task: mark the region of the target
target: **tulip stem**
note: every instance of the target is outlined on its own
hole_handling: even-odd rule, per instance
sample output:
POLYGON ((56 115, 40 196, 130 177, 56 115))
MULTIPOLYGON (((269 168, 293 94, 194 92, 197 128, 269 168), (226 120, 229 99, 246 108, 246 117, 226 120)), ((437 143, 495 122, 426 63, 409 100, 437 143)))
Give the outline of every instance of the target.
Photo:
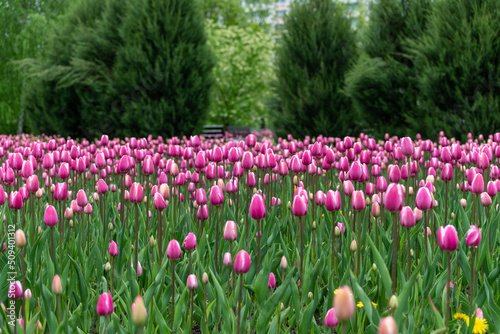
POLYGON ((448 199, 449 185, 449 181, 445 181, 445 203, 444 210, 445 208, 444 226, 448 225, 447 224, 448 216, 448 199))
MULTIPOLYGON (((26 288, 25 275, 26 271, 25 270, 25 248, 24 246, 21 250, 21 254, 22 274, 22 290, 24 294, 24 292, 26 288)), ((26 313, 26 309, 25 305, 26 301, 26 296, 24 296, 22 304, 23 316, 23 323, 26 324, 27 324, 26 313)))
POLYGON ((336 220, 332 219, 332 248, 331 265, 331 269, 334 273, 335 276, 336 274, 335 270, 334 272, 335 253, 335 221, 336 220))
POLYGON ((260 226, 262 221, 261 220, 257 220, 257 237, 258 255, 257 266, 256 270, 256 274, 258 274, 260 270, 261 254, 261 250, 260 243, 261 235, 260 226))
POLYGON ((409 280, 411 272, 411 241, 410 232, 410 228, 407 228, 407 232, 406 230, 407 236, 408 245, 407 258, 407 280, 409 280))
POLYGON ((399 244, 397 232, 397 213, 393 211, 392 216, 392 246, 393 244, 392 255, 392 287, 393 293, 396 293, 396 288, 397 284, 396 280, 397 254, 398 243, 399 244))
POLYGON ((172 272, 172 304, 171 302, 172 308, 172 333, 176 332, 175 331, 174 325, 175 309, 175 304, 174 306, 175 298, 175 264, 173 260, 171 260, 172 272))
POLYGON ((159 210, 157 210, 158 222, 157 230, 158 246, 158 264, 161 269, 162 261, 162 241, 163 233, 162 229, 163 225, 162 220, 162 212, 159 210))
POLYGON ((341 327, 342 325, 342 334, 346 334, 348 333, 347 329, 347 325, 345 321, 343 321, 341 327))
POLYGON ((58 316, 58 320, 60 324, 62 320, 61 305, 61 301, 60 294, 58 294, 57 297, 57 302, 58 316))
MULTIPOLYGON (((424 211, 424 245, 426 253, 426 255, 428 254, 428 250, 427 231, 429 222, 428 217, 428 211, 424 211)), ((427 264, 427 261, 426 262, 427 264)))
POLYGON ((194 303, 194 294, 192 289, 190 289, 191 308, 190 321, 190 325, 189 327, 190 329, 193 322, 193 311, 194 305, 193 307, 194 303))
POLYGON ((445 322, 447 328, 449 324, 450 314, 450 277, 451 267, 450 256, 450 252, 446 252, 447 254, 447 260, 448 270, 447 274, 446 291, 446 299, 447 297, 446 306, 446 318, 445 322))
POLYGON ((219 251, 218 253, 219 239, 219 213, 218 206, 215 211, 216 217, 216 235, 215 239, 216 243, 215 248, 215 264, 216 270, 218 273, 218 263, 219 265, 218 257, 219 251))
POLYGON ((54 233, 52 225, 50 228, 51 242, 51 259, 54 263, 54 233))
POLYGON ((112 267, 111 282, 111 296, 113 296, 114 279, 114 266, 115 268, 114 260, 114 256, 112 256, 111 259, 112 263, 112 267))
POLYGON ((475 268, 474 264, 475 258, 475 253, 474 248, 471 248, 471 276, 469 294, 470 294, 469 299, 469 315, 471 318, 473 311, 473 305, 474 287, 474 274, 475 268))
POLYGON ((134 248, 135 254, 135 266, 136 274, 136 278, 137 280, 139 276, 138 269, 138 247, 139 227, 139 208, 138 204, 136 204, 135 217, 135 250, 134 248))
MULTIPOLYGON (((233 269, 232 274, 232 287, 233 293, 234 295, 235 287, 235 273, 233 269)), ((233 253, 232 250, 232 241, 230 241, 230 251, 231 257, 233 253)))
POLYGON ((240 322, 241 314, 242 296, 242 291, 243 285, 242 280, 242 276, 240 273, 240 278, 239 295, 238 308, 237 327, 237 334, 241 333, 240 332, 240 322))
MULTIPOLYGON (((358 249, 359 247, 357 254, 357 275, 359 278, 360 273, 361 261, 361 254, 360 256, 362 244, 361 241, 361 231, 362 215, 360 211, 359 218, 359 224, 357 234, 358 232, 358 238, 357 236, 358 242, 358 249)), ((356 216, 354 213, 354 217, 356 216)))
POLYGON ((300 260, 300 294, 302 297, 303 283, 303 269, 304 249, 304 222, 303 218, 300 218, 299 221, 300 227, 301 243, 300 241, 301 246, 301 250, 300 255, 301 259, 300 260))

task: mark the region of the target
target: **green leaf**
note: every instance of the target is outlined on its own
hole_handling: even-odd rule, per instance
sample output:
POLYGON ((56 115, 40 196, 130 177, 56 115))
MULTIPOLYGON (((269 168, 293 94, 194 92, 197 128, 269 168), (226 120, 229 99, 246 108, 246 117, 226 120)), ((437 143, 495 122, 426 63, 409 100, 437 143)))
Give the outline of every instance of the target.
POLYGON ((408 302, 411 296, 410 294, 413 288, 416 277, 420 272, 420 270, 424 263, 424 261, 420 261, 419 265, 417 267, 413 272, 408 281, 407 281, 397 297, 398 297, 398 307, 394 313, 394 317, 398 325, 398 328, 403 328, 403 322, 407 317, 403 315, 407 311, 408 307, 408 302))
POLYGON ((256 280, 255 287, 255 294, 258 308, 261 308, 264 304, 266 300, 268 293, 268 288, 267 284, 268 282, 264 273, 264 271, 261 271, 258 275, 256 280))
POLYGON ((359 284, 351 270, 350 273, 353 289, 355 294, 360 300, 363 304, 363 307, 370 323, 378 326, 380 320, 380 316, 369 298, 359 284))
POLYGON ((381 280, 383 285, 386 297, 390 298, 392 294, 392 280, 384 260, 383 259, 369 235, 367 235, 367 240, 371 247, 374 259, 381 276, 381 280))

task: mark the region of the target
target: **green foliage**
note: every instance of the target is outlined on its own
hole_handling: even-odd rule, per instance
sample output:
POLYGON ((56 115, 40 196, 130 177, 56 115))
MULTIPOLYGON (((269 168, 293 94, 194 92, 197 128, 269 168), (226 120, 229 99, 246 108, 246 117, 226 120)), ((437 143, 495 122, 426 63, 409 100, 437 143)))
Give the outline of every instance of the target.
POLYGON ((19 114, 21 110, 21 96, 23 88, 22 73, 13 67, 13 62, 28 57, 37 57, 45 47, 44 37, 56 17, 61 11, 65 10, 66 5, 65 0, 37 2, 26 0, 10 0, 0 2, 0 33, 1 37, 0 42, 0 133, 15 133, 17 128, 19 114))
POLYGON ((313 128, 315 134, 331 135, 353 133, 355 129, 355 118, 350 101, 342 92, 345 74, 351 66, 356 57, 356 38, 351 26, 351 20, 346 17, 343 7, 329 0, 309 0, 296 3, 292 8, 284 24, 284 32, 282 42, 277 54, 277 78, 276 87, 277 99, 274 103, 276 132, 280 135, 291 133, 296 136, 303 137, 310 134, 313 128))
POLYGON ((93 138, 103 133, 125 136, 165 135, 169 136, 187 134, 197 131, 204 124, 209 103, 209 92, 212 83, 211 74, 213 63, 211 52, 208 48, 201 12, 195 2, 184 0, 171 0, 163 2, 148 0, 121 2, 114 0, 103 2, 94 0, 77 2, 49 39, 47 50, 38 60, 28 59, 21 63, 30 76, 24 100, 34 131, 93 138))
POLYGON ((492 133, 498 130, 500 123, 500 116, 498 112, 500 105, 499 93, 500 63, 498 55, 500 51, 498 36, 500 29, 500 2, 492 0, 453 0, 436 2, 428 27, 423 36, 410 43, 411 51, 419 74, 418 81, 420 92, 420 109, 413 115, 413 122, 423 124, 424 135, 436 128, 445 130, 447 135, 464 138, 466 133, 492 133))
POLYGON ((351 98, 355 107, 362 115, 364 131, 380 137, 387 132, 398 135, 410 135, 411 122, 407 119, 407 114, 416 109, 418 96, 417 75, 414 65, 405 48, 407 39, 420 36, 425 26, 427 15, 431 4, 430 0, 380 0, 372 4, 370 16, 362 37, 363 54, 347 77, 345 92, 351 98))
POLYGON ((266 114, 264 100, 270 91, 270 82, 273 76, 271 59, 272 59, 273 44, 271 36, 261 31, 251 27, 225 26, 209 21, 207 27, 209 38, 209 44, 216 58, 217 63, 213 70, 215 83, 214 88, 214 96, 209 114, 209 122, 225 125, 256 125, 266 114))

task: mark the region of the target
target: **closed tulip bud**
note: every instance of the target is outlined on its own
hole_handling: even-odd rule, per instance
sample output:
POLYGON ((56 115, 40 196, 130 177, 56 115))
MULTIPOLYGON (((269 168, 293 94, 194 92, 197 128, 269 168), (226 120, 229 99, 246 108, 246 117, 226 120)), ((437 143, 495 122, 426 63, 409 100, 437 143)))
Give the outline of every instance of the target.
POLYGON ((73 217, 73 210, 70 208, 66 208, 64 212, 64 218, 67 219, 72 219, 73 217))
POLYGON ((375 217, 379 217, 380 215, 380 206, 378 202, 374 202, 372 206, 372 215, 375 217))
POLYGON ((313 293, 311 292, 308 293, 308 297, 311 301, 313 298, 313 293))
POLYGON ((352 208, 357 211, 363 210, 366 208, 366 204, 365 197, 363 191, 354 191, 352 197, 352 208))
POLYGON ((484 180, 482 174, 477 173, 474 177, 471 186, 471 192, 476 195, 477 195, 481 194, 484 190, 484 180))
POLYGON ((341 321, 347 321, 351 319, 354 314, 355 310, 355 302, 353 297, 352 290, 347 286, 343 286, 337 290, 337 292, 334 296, 334 306, 336 313, 337 318, 341 321))
POLYGON ((458 235, 456 230, 454 226, 452 225, 448 225, 444 227, 440 227, 438 230, 438 243, 441 250, 449 252, 451 251, 455 251, 457 249, 458 245, 458 235))
POLYGON ((22 298, 23 294, 23 289, 20 281, 14 281, 16 282, 11 282, 8 289, 8 298, 13 299, 18 299, 22 298))
POLYGON ((288 201, 287 206, 288 210, 290 210, 292 205, 290 201, 288 201))
POLYGON ((132 318, 134 325, 138 326, 139 327, 144 325, 146 321, 147 316, 147 312, 143 299, 139 294, 134 300, 134 302, 131 307, 132 313, 132 318))
POLYGON ((232 260, 231 253, 227 252, 225 254, 224 252, 223 262, 224 266, 228 267, 232 265, 232 260))
POLYGON ((191 251, 195 249, 197 244, 197 240, 195 234, 191 232, 189 232, 184 241, 183 246, 187 251, 191 251))
POLYGON ((307 199, 303 196, 299 195, 293 197, 292 211, 293 215, 299 217, 305 216, 307 214, 308 208, 307 203, 308 203, 307 199))
POLYGON ((16 191, 12 191, 9 195, 9 208, 15 210, 20 210, 22 207, 23 201, 21 193, 16 191))
POLYGON ((481 241, 481 230, 479 230, 477 226, 473 225, 471 225, 467 233, 466 238, 466 242, 467 246, 477 248, 481 241))
POLYGON ((114 227, 113 223, 109 223, 108 226, 108 228, 111 232, 114 228, 114 227))
POLYGON ((143 189, 142 185, 139 183, 136 182, 131 185, 129 196, 129 199, 131 203, 140 203, 142 202, 144 198, 143 189))
POLYGON ((392 295, 389 302, 389 306, 391 309, 392 310, 396 310, 398 307, 398 300, 396 296, 397 295, 392 295))
POLYGON ((14 236, 16 248, 17 247, 22 248, 24 248, 26 244, 26 238, 24 233, 23 230, 19 229, 15 232, 15 238, 14 236))
POLYGON ((49 204, 46 208, 44 215, 44 222, 46 226, 52 227, 58 224, 58 220, 57 212, 54 206, 50 205, 49 204))
POLYGON ((324 320, 324 325, 329 328, 333 328, 339 325, 339 321, 335 313, 335 309, 333 308, 332 308, 328 310, 324 320))
POLYGON ((492 200, 488 193, 484 192, 480 194, 480 199, 482 206, 488 207, 492 205, 492 200))
POLYGON ((288 263, 287 265, 287 260, 285 256, 282 256, 280 263, 280 268, 283 270, 287 269, 288 263))
POLYGON ((39 199, 43 196, 44 192, 44 190, 43 190, 44 188, 41 188, 37 190, 35 194, 35 197, 39 199))
POLYGON ((375 263, 373 263, 371 268, 375 273, 377 271, 377 267, 375 263))
POLYGON ((251 259, 248 253, 244 250, 240 250, 240 252, 238 253, 234 262, 234 268, 235 272, 241 274, 246 273, 249 271, 251 264, 251 259))
POLYGON ((206 272, 204 272, 202 276, 202 282, 203 284, 207 284, 209 280, 208 276, 206 272))
POLYGON ((254 194, 252 198, 249 210, 251 218, 257 220, 261 220, 265 218, 266 216, 266 209, 264 201, 264 198, 259 194, 254 194))
POLYGON ((352 252, 356 252, 357 250, 357 243, 355 239, 353 239, 350 245, 350 249, 352 252))
POLYGON ((87 204, 84 209, 84 213, 87 214, 91 214, 93 210, 91 205, 89 204, 87 204))
POLYGON ((195 289, 198 287, 198 282, 196 276, 197 275, 191 274, 188 277, 186 286, 187 284, 188 289, 194 290, 195 289))
POLYGON ((108 272, 111 270, 111 265, 108 261, 105 265, 105 271, 108 272))
POLYGON ((237 238, 237 226, 235 222, 233 221, 227 221, 224 228, 224 232, 223 236, 225 240, 230 241, 235 241, 237 238))
POLYGON ((26 300, 30 300, 32 297, 32 293, 30 289, 26 289, 24 292, 24 299, 26 300))
POLYGON ((460 200, 461 207, 462 206, 464 208, 466 208, 467 204, 467 200, 463 198, 460 200))
POLYGON ((433 208, 433 198, 431 193, 428 188, 424 187, 421 187, 417 192, 415 203, 417 208, 423 211, 427 211, 433 208))
POLYGON ((174 239, 170 241, 167 247, 167 251, 166 252, 167 258, 171 260, 175 260, 180 259, 181 255, 181 249, 179 244, 177 240, 174 239))
POLYGON ((270 289, 270 290, 275 288, 276 286, 276 281, 274 273, 271 272, 269 275, 268 284, 268 289, 270 289))
POLYGON ((414 194, 414 190, 413 187, 410 186, 408 192, 409 195, 413 195, 414 194))
POLYGON ((398 332, 397 324, 392 316, 389 316, 382 319, 381 320, 379 324, 378 334, 397 334, 398 332))
POLYGON ((224 194, 222 190, 219 186, 213 186, 211 189, 210 193, 210 197, 209 199, 211 204, 215 206, 218 206, 223 204, 224 202, 224 194))
POLYGON ((399 184, 395 183, 391 183, 388 187, 384 196, 383 200, 385 209, 391 212, 396 212, 401 211, 404 201, 404 196, 403 187, 399 184))
POLYGON ((97 305, 97 312, 99 316, 108 316, 112 314, 114 309, 112 297, 109 293, 105 292, 104 294, 103 292, 99 298, 97 305))
POLYGON ((109 255, 114 257, 118 255, 119 251, 117 244, 112 240, 109 245, 108 250, 109 255))
POLYGON ((401 211, 400 216, 400 220, 401 226, 408 228, 415 226, 415 222, 416 222, 413 210, 408 206, 405 206, 401 211))
MULTIPOLYGON (((138 266, 137 273, 138 277, 142 277, 141 276, 143 272, 142 266, 141 266, 140 262, 138 262, 138 266)), ((131 262, 131 267, 134 268, 134 265, 132 261, 131 262)), ((134 248, 133 249, 134 245, 132 245, 132 246, 132 251, 134 248)))
POLYGON ((56 295, 58 295, 62 294, 62 286, 61 281, 59 275, 55 275, 52 282, 52 292, 56 295))
POLYGON ((152 248, 156 246, 156 242, 155 238, 151 235, 149 240, 149 244, 151 248, 152 248))

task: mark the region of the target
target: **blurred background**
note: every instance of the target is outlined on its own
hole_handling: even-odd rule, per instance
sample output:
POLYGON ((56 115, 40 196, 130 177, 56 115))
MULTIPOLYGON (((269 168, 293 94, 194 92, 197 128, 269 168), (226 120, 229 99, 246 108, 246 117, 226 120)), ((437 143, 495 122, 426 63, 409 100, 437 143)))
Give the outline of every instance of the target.
POLYGON ((41 133, 92 139, 104 133, 113 136, 179 136, 205 132, 230 130, 236 133, 264 129, 278 136, 293 134, 296 138, 311 135, 342 136, 366 133, 379 138, 385 134, 414 136, 417 132, 430 139, 443 129, 450 137, 464 138, 466 134, 495 133, 500 127, 499 103, 500 0, 342 0, 77 0, 0 0, 0 134, 41 133))

